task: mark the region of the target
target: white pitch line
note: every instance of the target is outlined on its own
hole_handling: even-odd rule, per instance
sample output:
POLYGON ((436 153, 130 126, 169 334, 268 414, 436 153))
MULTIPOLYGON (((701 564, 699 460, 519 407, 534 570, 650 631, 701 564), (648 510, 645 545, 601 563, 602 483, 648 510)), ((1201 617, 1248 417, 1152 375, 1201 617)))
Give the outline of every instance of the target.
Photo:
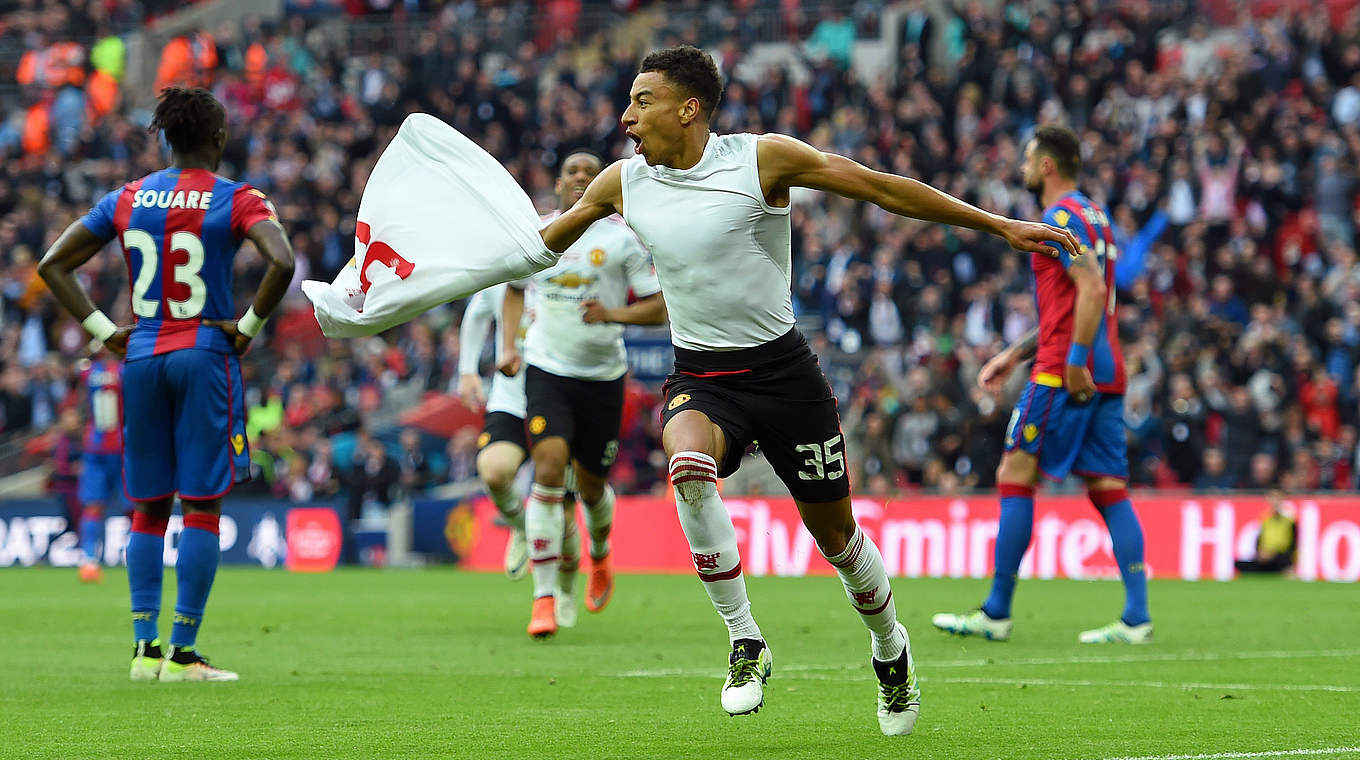
POLYGON ((1351 693, 1360 691, 1360 687, 1318 684, 1260 684, 1147 681, 1011 678, 957 677, 933 677, 924 676, 920 679, 925 682, 944 683, 1053 686, 1078 686, 1168 688, 1190 688, 1224 690, 1312 691, 1351 693))
POLYGON ((1224 760, 1246 758, 1286 757, 1305 756, 1360 754, 1360 747, 1333 747, 1331 748, 1301 749, 1249 752, 1230 752, 1207 754, 1191 754, 1127 757, 1117 757, 1105 758, 1102 760, 1224 760))
MULTIPOLYGON (((1192 682, 1071 679, 1070 679, 920 676, 921 682, 929 684, 954 684, 1093 687, 1201 689, 1227 691, 1290 691, 1348 693, 1360 692, 1360 687, 1341 685, 1319 684, 1259 684, 1192 682)), ((787 679, 822 681, 845 680, 840 676, 823 673, 804 672, 784 673, 787 679)), ((722 677, 720 673, 714 672, 707 675, 717 678, 722 677)))
MULTIPOLYGON (((925 660, 917 663, 927 669, 996 666, 1103 664, 1199 661, 1200 662, 1241 660, 1348 657, 1360 655, 1360 649, 1338 649, 1334 650, 1274 650, 1239 652, 1203 652, 1157 653, 1104 656, 1085 656, 1012 659, 980 658, 945 660, 925 660)), ((632 670, 609 674, 619 677, 704 676, 723 672, 712 668, 661 668, 632 670)), ((796 664, 780 666, 780 672, 836 672, 858 669, 858 665, 807 665, 796 664)))

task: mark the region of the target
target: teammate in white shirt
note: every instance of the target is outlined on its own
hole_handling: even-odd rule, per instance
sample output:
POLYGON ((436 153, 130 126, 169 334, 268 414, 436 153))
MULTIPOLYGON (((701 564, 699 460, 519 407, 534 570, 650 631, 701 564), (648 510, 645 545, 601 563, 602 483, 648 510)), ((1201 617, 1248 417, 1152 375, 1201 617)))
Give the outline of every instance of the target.
POLYGON ((720 702, 733 715, 755 712, 761 705, 772 658, 750 611, 732 522, 717 492, 716 479, 734 471, 746 446, 756 439, 797 502, 803 521, 842 580, 851 604, 871 632, 872 664, 879 681, 877 715, 884 735, 909 735, 919 714, 920 696, 905 628, 897 622, 888 579, 878 550, 853 521, 836 401, 805 340, 795 329, 790 294, 789 188, 808 187, 870 202, 896 214, 979 229, 998 235, 1020 251, 1053 253, 1049 240, 1078 256, 1078 242, 1064 229, 992 215, 914 180, 875 171, 782 134, 714 136, 707 127, 722 93, 722 80, 710 56, 688 45, 654 52, 643 60, 622 119, 637 155, 610 165, 589 185, 581 200, 542 229, 543 240, 551 251, 565 251, 597 222, 618 212, 650 249, 670 311, 677 369, 666 384, 663 434, 680 521, 704 586, 727 625, 732 648, 720 702))
MULTIPOLYGON (((573 591, 558 575, 567 555, 562 540, 565 524, 575 524, 575 509, 562 509, 568 471, 575 474, 575 489, 585 509, 591 567, 586 593, 586 609, 599 613, 609 601, 613 588, 609 539, 615 499, 606 477, 617 455, 627 367, 622 325, 665 323, 666 307, 646 248, 621 220, 606 218, 589 225, 554 266, 508 287, 505 293, 502 324, 517 324, 524 313, 524 285, 533 287, 535 316, 523 343, 530 452, 534 465, 534 481, 524 516, 535 595, 527 633, 546 638, 575 619, 573 591), (637 301, 628 305, 630 289, 637 301)), ((560 210, 544 219, 549 222, 575 203, 602 168, 602 159, 586 150, 567 154, 556 184, 560 210)), ((501 369, 508 375, 518 374, 521 362, 514 336, 502 333, 501 369)))
MULTIPOLYGON (((513 581, 523 578, 528 569, 528 555, 525 534, 523 498, 516 486, 516 476, 527 455, 525 386, 523 373, 507 376, 499 372, 493 376, 489 393, 485 392, 479 370, 479 361, 489 329, 494 323, 496 350, 502 345, 502 306, 507 285, 501 284, 479 292, 470 298, 460 326, 459 385, 459 396, 472 408, 485 410, 484 428, 478 440, 477 471, 493 503, 511 530, 505 553, 505 572, 513 581)), ((522 342, 527 325, 527 319, 511 334, 522 342)))

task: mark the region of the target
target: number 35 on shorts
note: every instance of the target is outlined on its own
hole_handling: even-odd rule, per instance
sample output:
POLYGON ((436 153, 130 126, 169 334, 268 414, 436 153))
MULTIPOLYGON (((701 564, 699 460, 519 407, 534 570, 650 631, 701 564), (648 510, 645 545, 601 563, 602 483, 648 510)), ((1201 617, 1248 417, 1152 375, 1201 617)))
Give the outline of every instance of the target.
POLYGON ((796 445, 795 450, 805 456, 803 467, 798 473, 799 479, 812 481, 835 480, 845 476, 845 472, 842 436, 838 434, 825 442, 796 445))

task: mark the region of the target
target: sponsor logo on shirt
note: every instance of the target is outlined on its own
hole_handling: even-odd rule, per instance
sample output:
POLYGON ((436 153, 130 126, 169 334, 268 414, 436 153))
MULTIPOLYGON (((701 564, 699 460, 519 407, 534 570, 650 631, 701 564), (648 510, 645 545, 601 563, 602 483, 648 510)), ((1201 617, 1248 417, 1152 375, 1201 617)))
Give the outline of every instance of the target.
POLYGON ((582 275, 574 272, 566 272, 550 278, 548 281, 562 288, 573 289, 588 286, 596 282, 597 278, 593 276, 582 275))

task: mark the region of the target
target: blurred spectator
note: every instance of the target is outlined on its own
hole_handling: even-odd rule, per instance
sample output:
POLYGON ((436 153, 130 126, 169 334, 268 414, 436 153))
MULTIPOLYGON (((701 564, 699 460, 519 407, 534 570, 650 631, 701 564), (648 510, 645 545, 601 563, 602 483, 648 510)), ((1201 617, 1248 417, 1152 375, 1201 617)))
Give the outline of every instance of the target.
POLYGON ((370 437, 365 437, 356 447, 351 469, 341 477, 349 492, 348 505, 348 517, 352 520, 374 516, 385 516, 388 508, 397 497, 396 488, 400 483, 401 473, 399 467, 388 455, 384 444, 370 437))
POLYGON ((401 431, 399 442, 400 448, 397 461, 400 472, 400 483, 404 491, 409 495, 421 493, 432 482, 433 476, 432 469, 421 447, 421 433, 417 430, 408 428, 401 431))
POLYGON ((1288 570, 1293 564, 1297 541, 1297 528, 1293 510, 1286 507, 1283 501, 1283 494, 1278 490, 1271 490, 1268 494, 1268 507, 1262 515, 1260 529, 1255 546, 1255 556, 1249 559, 1238 559, 1235 565, 1240 572, 1280 573, 1288 570))

